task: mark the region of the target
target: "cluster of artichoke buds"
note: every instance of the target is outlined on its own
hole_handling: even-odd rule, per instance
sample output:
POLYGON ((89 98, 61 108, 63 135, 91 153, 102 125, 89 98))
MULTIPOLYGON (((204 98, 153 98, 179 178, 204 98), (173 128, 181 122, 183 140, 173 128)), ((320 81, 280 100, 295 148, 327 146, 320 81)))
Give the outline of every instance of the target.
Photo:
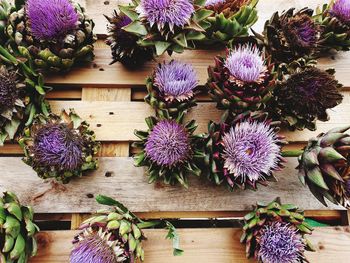
POLYGON ((305 250, 314 251, 314 248, 304 235, 311 234, 313 229, 305 220, 304 211, 292 204, 281 204, 280 200, 277 199, 267 204, 258 202, 254 210, 246 215, 244 219, 243 233, 241 237, 241 242, 246 244, 246 254, 248 258, 253 257, 262 262, 308 262, 303 254, 305 250))
POLYGON ((342 205, 347 208, 350 208, 350 171, 349 166, 350 140, 350 136, 347 132, 350 128, 348 125, 347 127, 335 128, 326 133, 322 133, 315 138, 310 139, 307 146, 299 157, 299 165, 297 168, 299 171, 299 177, 302 183, 308 186, 313 195, 322 203, 327 206, 325 198, 333 203, 342 205))
POLYGON ((222 0, 220 1, 207 1, 205 8, 213 11, 213 14, 200 23, 201 26, 206 29, 206 38, 203 43, 209 44, 220 43, 227 44, 238 37, 245 37, 249 35, 249 29, 257 22, 258 18, 256 7, 258 0, 222 0))
POLYGON ((93 262, 128 262, 132 263, 144 260, 145 254, 141 243, 146 239, 142 229, 153 227, 165 223, 165 228, 169 230, 167 238, 173 239, 174 255, 181 255, 183 250, 179 249, 179 238, 173 225, 169 222, 165 221, 146 222, 140 219, 119 202, 108 197, 99 195, 96 199, 100 204, 111 206, 111 209, 97 211, 97 213, 83 223, 80 227, 81 233, 75 236, 73 243, 74 246, 71 253, 70 258, 70 263, 93 262))
POLYGON ((5 0, 0 0, 0 45, 3 45, 6 39, 5 32, 9 16, 13 11, 14 9, 14 7, 9 1, 5 0))
POLYGON ((98 168, 98 162, 94 157, 98 151, 100 144, 95 141, 95 132, 89 129, 89 124, 81 120, 79 116, 72 110, 68 114, 63 110, 60 116, 53 114, 47 116, 41 115, 37 115, 31 127, 26 129, 23 136, 19 142, 24 151, 25 155, 23 161, 30 166, 37 172, 38 176, 44 179, 53 178, 64 183, 68 183, 71 178, 82 176, 84 172, 98 168))
POLYGON ((35 66, 40 70, 57 72, 70 70, 72 66, 78 62, 91 61, 93 57, 93 44, 95 41, 95 37, 93 33, 94 22, 88 18, 83 7, 68 0, 62 0, 53 2, 48 0, 43 1, 27 0, 24 5, 18 4, 9 17, 7 26, 5 30, 8 39, 7 43, 15 53, 19 53, 23 50, 28 53, 35 66), (67 18, 63 20, 60 15, 63 9, 67 18), (53 12, 46 12, 48 8, 53 12), (47 25, 50 25, 49 29, 47 25))
POLYGON ((0 227, 1 245, 0 262, 13 262, 24 263, 28 261, 30 257, 35 256, 37 252, 37 243, 35 237, 35 235, 39 230, 38 226, 33 222, 33 217, 34 213, 32 207, 21 205, 16 195, 11 192, 5 192, 0 199, 0 227))
POLYGON ((41 74, 37 74, 31 67, 31 63, 28 61, 26 56, 15 57, 7 50, 2 46, 0 46, 0 129, 0 146, 2 146, 6 140, 11 140, 17 138, 21 133, 24 127, 32 124, 34 115, 41 113, 47 116, 50 107, 44 98, 45 92, 51 88, 44 86, 43 76, 41 74))

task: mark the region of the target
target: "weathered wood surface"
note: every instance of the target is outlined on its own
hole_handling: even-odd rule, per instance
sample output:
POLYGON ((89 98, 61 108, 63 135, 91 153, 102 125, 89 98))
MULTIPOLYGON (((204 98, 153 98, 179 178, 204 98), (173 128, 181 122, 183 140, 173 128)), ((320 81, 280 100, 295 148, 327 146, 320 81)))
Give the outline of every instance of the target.
MULTIPOLYGON (((191 263, 195 262, 216 263, 237 263, 256 262, 252 260, 245 259, 245 249, 244 245, 239 243, 239 238, 241 234, 241 229, 234 229, 225 228, 221 229, 179 229, 181 248, 185 250, 184 256, 178 257, 172 257, 171 242, 164 240, 167 231, 161 230, 144 230, 148 240, 144 242, 145 256, 145 263, 191 263)), ((335 260, 339 263, 348 263, 350 255, 350 229, 346 227, 332 228, 316 228, 313 234, 309 238, 317 250, 316 252, 306 252, 306 256, 311 263, 329 263, 335 260)), ((68 262, 71 249, 72 248, 71 241, 77 231, 50 231, 39 234, 39 248, 38 255, 29 262, 34 263, 42 263, 46 262, 55 263, 68 262)))
MULTIPOLYGON (((317 210, 330 209, 325 207, 314 198, 307 188, 302 186, 298 179, 296 170, 297 162, 295 158, 290 158, 286 168, 283 172, 277 173, 278 183, 271 182, 269 187, 260 186, 258 191, 237 191, 233 193, 229 191, 224 187, 217 187, 208 182, 205 177, 200 179, 191 177, 189 190, 178 186, 168 186, 161 184, 148 184, 143 168, 134 168, 131 158, 100 158, 100 168, 89 175, 76 179, 65 185, 44 181, 36 176, 30 167, 21 162, 20 158, 12 157, 2 157, 0 161, 0 171, 2 171, 0 185, 0 190, 10 190, 16 192, 24 204, 32 204, 37 213, 87 213, 95 211, 100 207, 92 197, 98 194, 103 194, 114 197, 129 207, 129 209, 136 212, 179 211, 243 211, 250 210, 252 205, 259 201, 269 201, 279 196, 286 203, 294 203, 307 210, 317 210)), ((342 209, 331 204, 331 209, 342 209)))

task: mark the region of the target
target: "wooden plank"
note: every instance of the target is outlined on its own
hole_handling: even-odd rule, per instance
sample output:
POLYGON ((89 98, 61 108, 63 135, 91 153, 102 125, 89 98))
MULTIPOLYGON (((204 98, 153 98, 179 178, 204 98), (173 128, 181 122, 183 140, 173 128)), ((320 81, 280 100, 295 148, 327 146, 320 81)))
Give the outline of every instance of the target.
MULTIPOLYGON (((185 250, 184 256, 178 257, 172 257, 171 243, 164 240, 166 233, 164 230, 144 230, 148 240, 144 242, 145 256, 145 263, 180 263, 204 262, 207 263, 234 263, 256 262, 253 260, 247 260, 245 256, 245 246, 239 243, 239 238, 242 230, 238 229, 223 228, 221 229, 179 229, 181 248, 185 250)), ((334 261, 336 259, 338 263, 347 263, 350 256, 350 231, 349 227, 329 227, 325 228, 316 228, 311 236, 308 237, 315 246, 317 250, 316 252, 306 252, 306 256, 310 262, 327 263, 334 261)), ((33 263, 55 263, 68 262, 71 249, 72 248, 71 241, 77 232, 75 231, 49 231, 38 234, 39 246, 38 255, 29 262, 33 263)))
POLYGON ((96 171, 85 176, 72 181, 65 185, 43 180, 37 177, 35 173, 17 157, 2 157, 0 161, 0 169, 2 173, 0 180, 0 190, 8 190, 16 192, 23 203, 32 205, 37 213, 89 213, 99 208, 93 197, 99 194, 104 194, 116 198, 126 205, 134 212, 169 212, 204 211, 245 211, 250 210, 252 205, 259 201, 269 201, 279 196, 286 203, 293 203, 307 210, 320 210, 335 209, 342 210, 340 206, 331 205, 327 209, 312 196, 307 187, 303 187, 299 181, 295 168, 297 164, 296 158, 289 158, 286 169, 276 175, 280 182, 271 184, 267 188, 260 186, 258 191, 244 191, 238 190, 232 193, 222 186, 215 186, 207 181, 204 176, 200 179, 191 177, 189 181, 190 189, 185 189, 179 186, 169 186, 158 183, 149 185, 143 169, 134 167, 131 158, 118 157, 112 158, 100 158, 100 168, 96 171))
MULTIPOLYGON (((98 140, 105 141, 133 141, 137 139, 134 135, 134 129, 143 130, 147 128, 144 118, 153 115, 153 109, 143 102, 101 102, 65 101, 52 101, 51 105, 54 112, 59 112, 63 108, 67 109, 71 108, 75 108, 76 112, 84 119, 90 123, 91 128, 95 130, 98 140)), ((301 142, 306 141, 320 133, 331 129, 338 126, 343 126, 347 123, 350 123, 350 92, 343 92, 344 96, 344 100, 342 104, 329 111, 330 117, 330 121, 326 122, 318 122, 318 127, 317 131, 311 131, 307 130, 290 132, 291 131, 282 131, 289 141, 296 142, 301 142)), ((197 120, 198 126, 197 133, 207 132, 207 125, 210 120, 219 121, 222 113, 215 108, 215 103, 200 103, 187 117, 188 120, 193 119, 197 120)))

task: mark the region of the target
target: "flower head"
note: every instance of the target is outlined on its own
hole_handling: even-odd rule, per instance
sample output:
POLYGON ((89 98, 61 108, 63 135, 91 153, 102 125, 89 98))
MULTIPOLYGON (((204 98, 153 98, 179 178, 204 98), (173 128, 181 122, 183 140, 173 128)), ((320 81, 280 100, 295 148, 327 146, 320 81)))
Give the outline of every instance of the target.
POLYGON ((233 127, 224 135, 223 140, 224 152, 223 156, 224 160, 224 167, 235 177, 241 177, 244 182, 247 178, 251 181, 256 181, 264 177, 264 175, 268 175, 277 168, 281 157, 281 151, 277 137, 273 129, 266 122, 250 121, 243 121, 245 122, 238 123, 233 127))
POLYGON ((206 0, 205 5, 206 7, 215 5, 222 4, 226 2, 226 0, 206 0))
POLYGON ((330 13, 330 15, 335 17, 339 19, 341 21, 347 24, 349 24, 350 22, 350 1, 348 0, 336 0, 331 9, 329 13, 330 13))
POLYGON ((19 90, 17 87, 18 74, 14 71, 9 71, 4 67, 0 67, 0 109, 5 108, 12 108, 15 104, 16 101, 19 97, 19 90))
POLYGON ((154 84, 164 96, 166 101, 170 101, 174 100, 181 101, 191 98, 193 95, 193 90, 197 87, 198 83, 196 73, 192 66, 188 64, 177 61, 170 61, 172 62, 160 64, 157 68, 155 72, 154 84))
POLYGON ((184 127, 173 120, 163 120, 158 122, 151 132, 145 145, 145 149, 146 155, 150 160, 160 166, 165 166, 172 167, 186 161, 190 154, 191 150, 188 131, 186 131, 184 127))
POLYGON ((302 14, 300 15, 296 15, 282 22, 282 29, 291 46, 298 49, 312 48, 316 47, 319 39, 319 27, 308 14, 302 14))
POLYGON ((174 26, 182 27, 188 23, 192 14, 195 12, 192 0, 141 0, 140 4, 136 10, 140 13, 140 17, 146 19, 152 27, 155 23, 159 29, 163 29, 167 24, 170 30, 173 30, 174 26))
POLYGON ((98 231, 97 232, 90 228, 84 230, 84 232, 77 236, 74 242, 75 244, 70 256, 70 263, 107 263, 126 262, 127 258, 124 256, 125 252, 121 245, 118 241, 112 240, 111 235, 106 232, 102 231, 102 228, 98 231))
POLYGON ((258 243, 260 247, 258 254, 260 260, 265 263, 295 263, 300 261, 300 257, 303 253, 305 248, 302 237, 298 232, 298 231, 295 227, 285 223, 275 222, 270 225, 265 227, 262 231, 261 236, 258 240, 258 243))
POLYGON ((230 80, 237 83, 239 85, 243 85, 246 83, 254 83, 252 82, 261 83, 264 79, 265 75, 267 71, 267 68, 265 64, 265 60, 262 54, 259 49, 255 46, 249 44, 247 45, 240 45, 229 51, 229 55, 226 59, 225 67, 228 69, 230 76, 230 80))
POLYGON ((75 131, 70 129, 66 124, 51 123, 45 125, 38 130, 34 139, 33 148, 34 162, 41 166, 51 167, 55 167, 61 170, 73 170, 77 168, 83 164, 82 147, 82 139, 75 131))
POLYGON ((28 0, 26 3, 26 13, 29 19, 30 25, 30 29, 33 36, 39 40, 56 40, 68 33, 76 29, 78 22, 78 15, 72 3, 68 0, 28 0))

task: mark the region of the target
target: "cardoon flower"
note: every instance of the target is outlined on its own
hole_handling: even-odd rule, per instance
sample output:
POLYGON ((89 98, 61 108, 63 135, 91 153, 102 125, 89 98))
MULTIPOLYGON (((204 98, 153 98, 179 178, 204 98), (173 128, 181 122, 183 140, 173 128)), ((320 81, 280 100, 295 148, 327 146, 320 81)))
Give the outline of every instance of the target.
POLYGON ((223 156, 224 160, 224 166, 235 178, 240 177, 245 182, 247 177, 250 181, 256 181, 269 174, 278 167, 281 156, 281 149, 278 144, 278 140, 274 131, 267 123, 254 121, 245 121, 231 128, 230 131, 223 136, 223 143, 224 151, 223 156))
POLYGON ((18 88, 20 84, 18 82, 19 80, 17 72, 13 71, 9 71, 4 67, 0 67, 0 110, 6 108, 12 108, 14 107, 16 102, 19 98, 19 88, 18 88))
POLYGON ((156 25, 159 30, 163 29, 167 25, 172 32, 175 26, 182 27, 188 23, 192 15, 195 11, 192 0, 141 0, 140 5, 136 9, 139 13, 141 18, 145 19, 149 22, 151 26, 156 25))
POLYGON ((36 165, 49 167, 53 166, 58 169, 65 170, 74 170, 82 165, 83 161, 82 152, 82 139, 75 131, 68 128, 66 124, 49 124, 42 127, 38 130, 34 139, 33 148, 34 160, 36 163, 36 165))
POLYGON ((331 8, 329 12, 331 16, 333 16, 337 18, 341 21, 346 24, 350 24, 350 1, 348 0, 336 0, 331 8))
POLYGON ((106 263, 127 262, 126 253, 124 248, 124 244, 117 240, 113 240, 112 233, 104 232, 101 228, 97 231, 90 228, 86 228, 81 234, 76 236, 74 242, 74 247, 71 253, 70 258, 70 263, 106 263))
POLYGON ((153 162, 160 166, 173 167, 182 163, 188 159, 191 152, 189 137, 189 135, 183 126, 179 124, 173 120, 162 120, 155 126, 151 132, 145 145, 145 152, 147 157, 153 162))
POLYGON ((247 44, 249 45, 241 45, 229 51, 229 55, 226 59, 225 66, 228 70, 230 74, 229 80, 235 82, 242 87, 246 83, 263 83, 267 70, 267 68, 265 64, 265 60, 260 50, 255 46, 247 44))
POLYGON ((26 13, 29 19, 31 32, 34 37, 40 40, 56 40, 70 32, 74 31, 78 25, 78 15, 72 3, 68 0, 28 0, 26 3, 26 13))
POLYGON ((258 240, 259 247, 258 257, 262 262, 267 263, 292 263, 299 262, 299 258, 304 252, 305 245, 304 247, 302 236, 298 232, 298 231, 295 227, 285 223, 275 222, 270 225, 266 226, 262 231, 261 236, 258 240))
POLYGON ((163 95, 166 101, 170 101, 174 100, 181 101, 186 100, 190 98, 194 95, 193 90, 198 86, 197 76, 195 71, 191 65, 178 61, 172 61, 168 63, 159 64, 155 72, 154 80, 154 84, 159 90, 163 95))

